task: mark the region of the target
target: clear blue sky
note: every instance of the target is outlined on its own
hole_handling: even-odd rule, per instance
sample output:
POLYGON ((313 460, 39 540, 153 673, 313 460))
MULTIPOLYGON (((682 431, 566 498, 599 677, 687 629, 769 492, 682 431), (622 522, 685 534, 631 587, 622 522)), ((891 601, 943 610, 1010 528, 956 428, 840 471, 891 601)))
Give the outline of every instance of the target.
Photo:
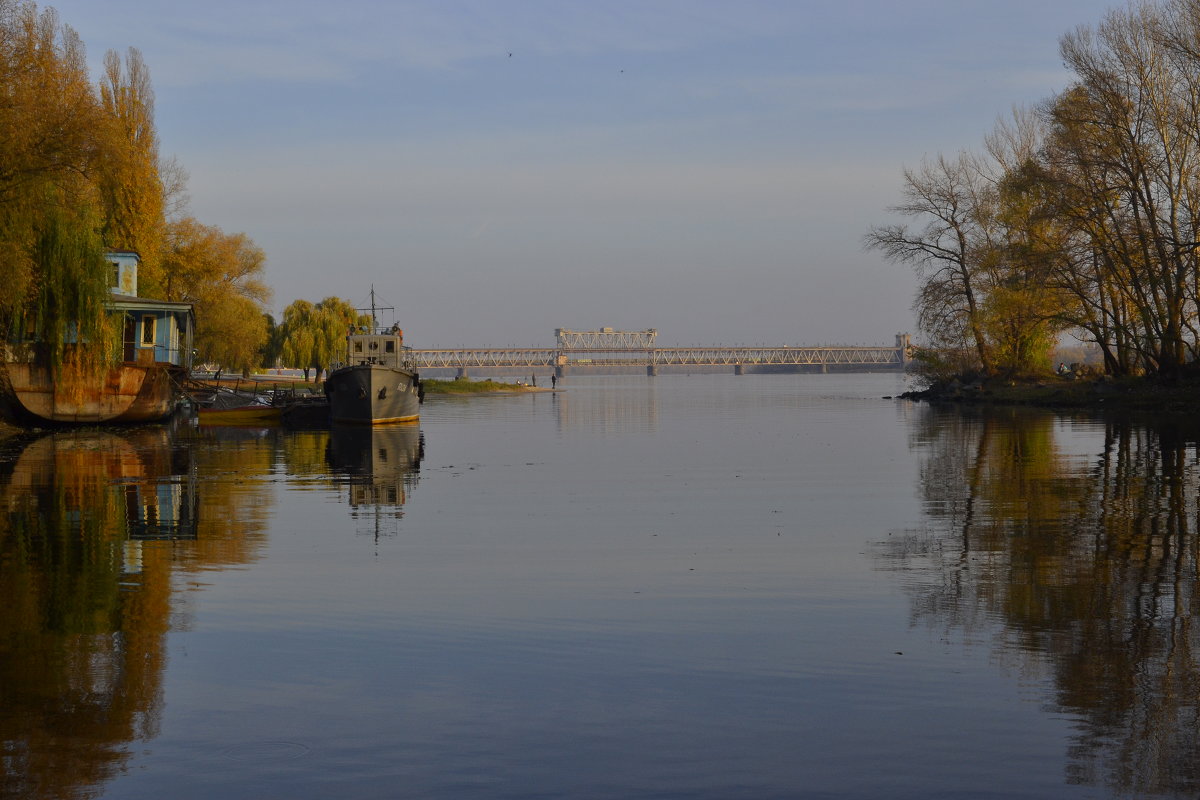
POLYGON ((886 207, 898 200, 901 169, 928 155, 978 147, 998 115, 1051 96, 1070 80, 1058 57, 1057 38, 1079 24, 1095 25, 1111 3, 1101 0, 787 0, 779 2, 684 0, 436 0, 408 2, 60 0, 51 4, 85 41, 94 75, 106 49, 140 48, 154 77, 162 153, 176 156, 190 173, 191 213, 205 223, 245 232, 266 250, 276 312, 298 297, 315 301, 330 294, 365 303, 372 282, 414 346, 551 344, 553 328, 658 328, 662 344, 886 343, 913 326, 911 272, 861 248, 861 236, 870 225, 891 221, 886 207))

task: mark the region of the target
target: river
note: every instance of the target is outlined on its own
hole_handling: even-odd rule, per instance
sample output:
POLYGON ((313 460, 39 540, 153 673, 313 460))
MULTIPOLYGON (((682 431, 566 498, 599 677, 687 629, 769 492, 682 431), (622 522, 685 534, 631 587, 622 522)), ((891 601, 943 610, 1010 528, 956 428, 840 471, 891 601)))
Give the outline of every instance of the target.
POLYGON ((557 394, 429 399, 418 427, 323 431, 179 426, 67 431, 7 441, 0 453, 0 796, 26 798, 946 798, 1195 796, 1200 790, 1200 650, 1190 614, 1196 607, 1200 465, 1193 423, 1019 410, 939 409, 887 398, 906 388, 900 375, 570 376, 557 394))

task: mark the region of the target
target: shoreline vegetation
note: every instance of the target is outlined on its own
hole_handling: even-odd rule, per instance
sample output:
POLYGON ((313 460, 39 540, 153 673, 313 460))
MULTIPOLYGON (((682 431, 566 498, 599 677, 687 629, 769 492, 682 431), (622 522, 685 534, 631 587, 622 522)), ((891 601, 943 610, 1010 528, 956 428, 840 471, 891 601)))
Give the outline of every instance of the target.
POLYGON ((1108 10, 1097 25, 1078 27, 1059 38, 1060 58, 1068 73, 1065 89, 999 117, 979 148, 928 157, 903 171, 899 203, 890 207, 894 220, 871 227, 862 239, 865 247, 914 270, 918 281, 914 301, 921 341, 912 358, 931 387, 920 398, 1078 405, 1193 406, 1200 365, 1200 83, 1200 0, 1132 0, 1108 10), (1106 378, 1082 375, 1078 386, 1065 387, 1052 367, 1052 353, 1072 338, 1084 347, 1106 378))
POLYGON ((555 388, 534 386, 522 383, 507 383, 486 379, 482 380, 460 379, 445 380, 437 379, 422 379, 422 384, 425 390, 426 395, 471 395, 514 394, 534 392, 546 392, 561 391, 555 388))
POLYGON ((1035 380, 967 379, 954 378, 934 381, 927 389, 908 391, 896 397, 935 405, 952 404, 990 406, 1024 406, 1054 409, 1147 411, 1162 413, 1197 412, 1200 408, 1200 376, 1189 376, 1175 380, 1146 377, 1113 378, 1107 375, 1086 373, 1064 377, 1056 375, 1035 380))

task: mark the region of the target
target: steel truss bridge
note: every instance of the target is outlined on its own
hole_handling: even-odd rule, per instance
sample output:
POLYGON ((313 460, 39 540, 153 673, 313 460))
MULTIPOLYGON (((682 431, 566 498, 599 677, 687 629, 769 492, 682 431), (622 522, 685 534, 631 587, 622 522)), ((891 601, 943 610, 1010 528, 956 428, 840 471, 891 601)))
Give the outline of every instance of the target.
POLYGON ((419 369, 449 369, 464 377, 472 370, 509 368, 526 370, 551 369, 561 376, 571 371, 596 371, 614 367, 644 367, 651 376, 661 367, 730 367, 739 374, 749 370, 791 367, 827 371, 831 368, 844 371, 893 369, 902 371, 909 362, 910 345, 908 334, 898 334, 893 346, 743 347, 653 347, 656 330, 620 331, 607 328, 597 331, 556 330, 557 348, 493 348, 413 349, 409 352, 410 360, 419 369))

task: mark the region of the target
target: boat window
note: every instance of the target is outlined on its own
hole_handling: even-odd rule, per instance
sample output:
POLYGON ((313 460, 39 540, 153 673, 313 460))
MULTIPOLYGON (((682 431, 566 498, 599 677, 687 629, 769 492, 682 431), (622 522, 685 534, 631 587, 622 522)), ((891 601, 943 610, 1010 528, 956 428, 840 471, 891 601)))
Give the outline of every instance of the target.
POLYGON ((385 341, 385 351, 388 353, 395 353, 395 345, 394 341, 385 341))
POLYGON ((142 332, 141 341, 143 345, 153 345, 155 342, 155 328, 156 318, 152 315, 144 315, 142 319, 142 332))
POLYGON ((112 282, 111 286, 114 288, 119 288, 120 284, 120 265, 116 262, 109 262, 112 269, 112 282))
POLYGON ((363 349, 361 341, 355 341, 353 344, 354 348, 354 352, 361 353, 363 349))

